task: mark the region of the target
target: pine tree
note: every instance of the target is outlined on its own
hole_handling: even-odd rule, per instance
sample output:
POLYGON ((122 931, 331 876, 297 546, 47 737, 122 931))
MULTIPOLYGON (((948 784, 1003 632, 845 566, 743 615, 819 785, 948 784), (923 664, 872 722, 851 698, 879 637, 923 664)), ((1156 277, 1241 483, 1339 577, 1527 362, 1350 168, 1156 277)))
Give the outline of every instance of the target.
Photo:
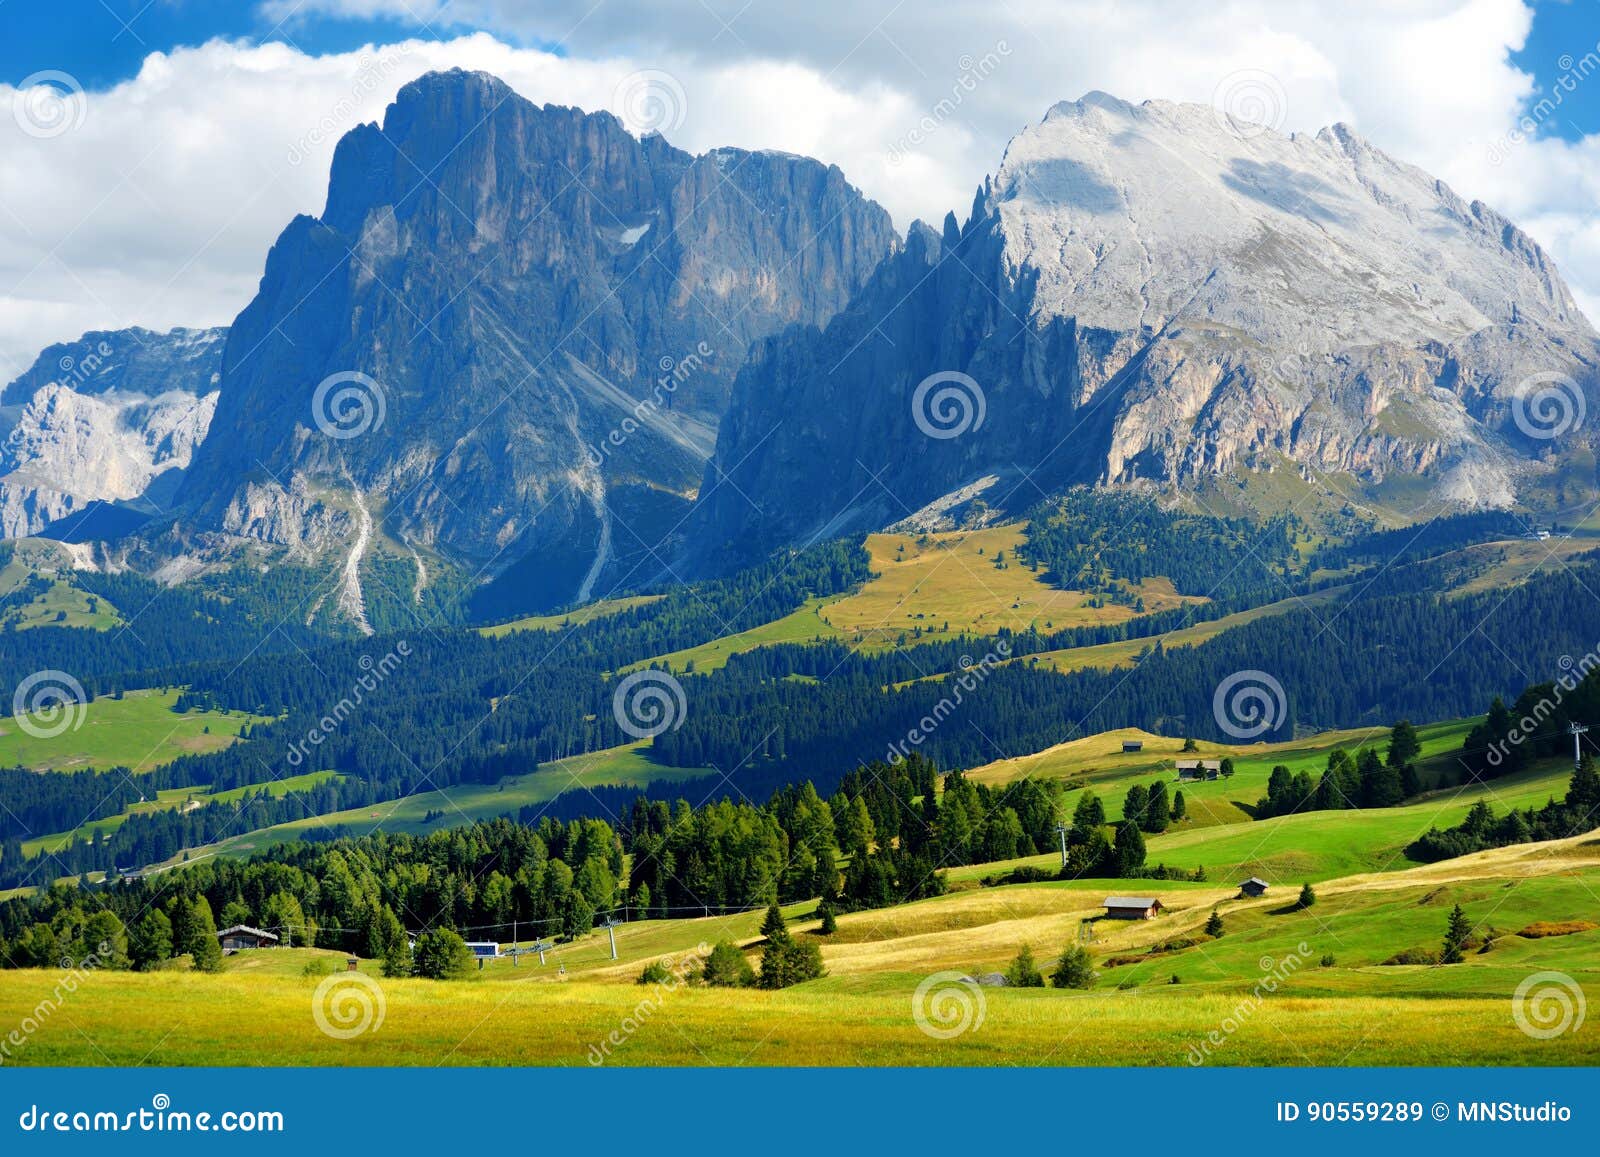
POLYGON ((417 939, 415 948, 412 954, 414 971, 417 976, 437 980, 455 979, 469 975, 473 964, 473 953, 460 936, 452 929, 436 929, 423 932, 417 939))
POLYGON ((1464 958, 1464 950, 1472 930, 1471 922, 1458 902, 1450 914, 1440 956, 1440 964, 1454 964, 1462 962, 1464 958))
POLYGON ((1398 769, 1411 763, 1421 752, 1421 746, 1415 729, 1409 720, 1402 719, 1396 722, 1392 729, 1386 759, 1387 766, 1398 769))
POLYGON ((778 904, 774 901, 770 904, 760 929, 762 936, 771 941, 789 940, 789 936, 785 920, 778 904))
POLYGON ((1218 910, 1214 908, 1204 927, 1205 934, 1214 938, 1224 935, 1224 926, 1223 921, 1218 910))
POLYGON ((716 944, 707 958, 703 970, 703 978, 709 985, 727 987, 749 987, 755 984, 755 972, 742 952, 731 941, 723 940, 716 944))
POLYGON ((412 975, 414 968, 411 949, 407 937, 403 935, 389 942, 384 952, 382 960, 382 972, 385 977, 406 977, 412 975))
POLYGON ((1045 986, 1045 980, 1035 962, 1030 945, 1024 944, 1011 963, 1005 974, 1008 985, 1012 987, 1041 988, 1045 986))
POLYGON ((837 924, 833 906, 826 903, 821 906, 821 916, 820 935, 833 935, 837 930, 837 924))
POLYGON ((1582 830, 1588 830, 1596 810, 1600 808, 1600 779, 1592 755, 1583 754, 1570 780, 1566 805, 1584 819, 1582 830))
POLYGON ((1158 781, 1149 788, 1142 826, 1144 831, 1154 834, 1162 833, 1170 826, 1171 816, 1171 808, 1165 782, 1158 781))
POLYGON ((130 936, 130 957, 136 969, 147 971, 158 967, 173 955, 173 932, 171 922, 162 910, 152 909, 146 913, 134 927, 130 936))
POLYGON ((1051 976, 1052 985, 1057 988, 1087 989, 1094 987, 1095 977, 1092 960, 1088 951, 1080 945, 1071 945, 1064 950, 1051 976))
POLYGON ((1149 790, 1141 784, 1134 784, 1128 789, 1124 799, 1123 812, 1124 820, 1138 824, 1142 827, 1146 821, 1146 814, 1149 803, 1149 790))
POLYGON ((216 972, 221 970, 223 955, 210 905, 202 894, 193 900, 186 928, 186 940, 182 948, 191 955, 193 966, 197 971, 216 972))
POLYGON ((1175 791, 1172 804, 1172 819, 1177 822, 1187 818, 1187 811, 1184 793, 1180 790, 1175 791))
POLYGON ((1085 838, 1092 831, 1104 825, 1105 821, 1105 814, 1103 805, 1097 796, 1091 791, 1086 791, 1079 797, 1074 813, 1072 826, 1074 831, 1082 833, 1085 838))
POLYGON ((1138 825, 1130 821, 1124 821, 1117 831, 1114 857, 1118 877, 1131 877, 1144 865, 1146 854, 1146 847, 1138 825))
POLYGON ((1303 886, 1297 901, 1296 907, 1300 909, 1307 909, 1315 905, 1316 901, 1316 896, 1311 883, 1307 882, 1303 886))

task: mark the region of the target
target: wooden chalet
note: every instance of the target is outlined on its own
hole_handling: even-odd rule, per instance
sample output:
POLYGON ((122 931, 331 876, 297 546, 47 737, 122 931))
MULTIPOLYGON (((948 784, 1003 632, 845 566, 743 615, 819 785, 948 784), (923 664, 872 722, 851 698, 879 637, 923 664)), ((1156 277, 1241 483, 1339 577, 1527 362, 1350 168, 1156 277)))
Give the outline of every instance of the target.
POLYGON ((1107 910, 1107 917, 1114 919, 1153 919, 1165 908, 1156 897, 1109 896, 1102 902, 1107 910))
POLYGON ((229 954, 244 949, 274 948, 279 946, 280 941, 278 936, 260 929, 244 925, 233 925, 216 933, 224 953, 229 954))
POLYGON ((1221 773, 1221 760, 1181 759, 1176 762, 1179 781, 1217 780, 1221 773))

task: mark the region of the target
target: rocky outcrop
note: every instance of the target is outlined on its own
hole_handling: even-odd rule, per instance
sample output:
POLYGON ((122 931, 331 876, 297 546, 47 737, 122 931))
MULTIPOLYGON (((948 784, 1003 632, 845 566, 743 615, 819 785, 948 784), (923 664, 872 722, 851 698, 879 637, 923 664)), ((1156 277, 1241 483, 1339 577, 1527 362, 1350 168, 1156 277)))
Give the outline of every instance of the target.
POLYGON ((76 342, 56 345, 44 351, 29 370, 1 390, 0 394, 0 537, 12 538, 35 534, 97 502, 141 503, 152 508, 167 501, 207 431, 217 400, 217 381, 225 330, 176 330, 165 334, 134 329, 86 334, 76 342))
POLYGON ((661 567, 660 545, 694 498, 737 369, 751 340, 792 324, 823 325, 898 244, 887 214, 852 188, 837 169, 800 157, 726 149, 691 157, 657 136, 634 139, 612 115, 529 103, 489 75, 458 72, 428 75, 402 89, 382 123, 352 130, 337 147, 324 214, 292 221, 271 251, 258 295, 235 322, 224 358, 218 412, 181 493, 190 530, 317 550, 354 533, 348 495, 364 493, 380 535, 442 552, 475 572, 520 584, 523 605, 563 602, 604 585, 601 575, 646 577, 661 567))
POLYGON ((793 330, 762 343, 739 378, 692 526, 697 561, 711 566, 784 542, 890 524, 983 477, 986 502, 1023 510, 1056 485, 1150 481, 1181 487, 1220 475, 1298 466, 1303 474, 1344 473, 1370 484, 1419 473, 1443 503, 1505 505, 1540 459, 1589 435, 1561 414, 1592 410, 1599 355, 1595 336, 1546 255, 1511 223, 1338 127, 1291 137, 1221 119, 1210 107, 1126 102, 1094 94, 1059 106, 1011 142, 1000 168, 979 192, 965 227, 948 218, 941 235, 923 227, 828 326, 793 330))

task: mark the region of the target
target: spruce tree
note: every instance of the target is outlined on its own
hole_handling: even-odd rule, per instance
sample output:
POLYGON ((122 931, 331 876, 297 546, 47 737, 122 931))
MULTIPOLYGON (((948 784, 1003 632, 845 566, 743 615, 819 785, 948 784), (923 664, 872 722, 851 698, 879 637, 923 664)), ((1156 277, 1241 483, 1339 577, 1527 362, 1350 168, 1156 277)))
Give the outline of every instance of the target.
POLYGON ((1088 951, 1080 945, 1071 945, 1064 950, 1051 976, 1052 985, 1057 988, 1087 989, 1094 987, 1095 977, 1092 960, 1088 951))
POLYGON ((1316 901, 1316 895, 1310 882, 1306 882, 1303 886, 1297 901, 1296 907, 1300 909, 1307 909, 1315 905, 1316 901))
POLYGON ((1146 821, 1146 813, 1149 803, 1149 790, 1141 784, 1134 784, 1128 789, 1124 799, 1123 812, 1124 820, 1133 822, 1142 826, 1146 821))
POLYGON ((760 929, 762 936, 771 941, 788 940, 787 926, 779 906, 775 901, 769 905, 760 929))
POLYGON ((1392 729, 1386 759, 1387 766, 1398 769, 1411 763, 1421 752, 1421 746, 1415 729, 1409 720, 1402 719, 1396 722, 1392 729))
POLYGON ((129 943, 130 958, 136 969, 146 971, 157 968, 173 955, 172 925, 165 913, 157 908, 147 911, 131 931, 129 943))
POLYGON ((1130 821, 1124 821, 1118 829, 1114 854, 1117 875, 1124 878, 1131 877, 1144 865, 1146 854, 1146 847, 1138 825, 1130 821))
POLYGON ((1224 926, 1223 921, 1218 910, 1214 908, 1211 913, 1204 927, 1205 934, 1215 938, 1224 935, 1224 926))
POLYGON ((1171 816, 1171 808, 1165 782, 1158 781, 1149 788, 1142 826, 1144 831, 1154 834, 1162 833, 1170 826, 1171 816))
POLYGON ((1464 950, 1472 930, 1471 922, 1458 902, 1450 914, 1440 956, 1440 964, 1454 964, 1462 962, 1464 958, 1464 950))
POLYGON ((190 906, 184 950, 190 953, 194 969, 204 972, 216 972, 221 970, 223 955, 210 905, 203 895, 198 895, 190 906))
POLYGON ((1024 944, 1011 963, 1005 974, 1008 985, 1014 987, 1041 988, 1045 986, 1045 980, 1034 959, 1030 945, 1024 944))

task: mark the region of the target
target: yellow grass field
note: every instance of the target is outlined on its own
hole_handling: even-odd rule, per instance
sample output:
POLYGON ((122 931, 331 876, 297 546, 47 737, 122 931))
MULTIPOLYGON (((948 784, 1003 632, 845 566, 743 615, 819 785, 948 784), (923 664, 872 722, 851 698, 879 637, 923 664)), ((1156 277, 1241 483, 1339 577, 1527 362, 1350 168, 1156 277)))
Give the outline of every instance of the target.
MULTIPOLYGON (((948 1064, 952 1065, 1431 1064, 1578 1065, 1600 1063, 1600 1035, 1580 1029, 1541 1040, 1521 1030, 1513 993, 1534 972, 1559 970, 1570 998, 1600 992, 1600 927, 1534 940, 1514 933, 1579 906, 1600 882, 1600 841, 1589 837, 1500 850, 1403 871, 1326 882, 1313 909, 1285 908, 1283 896, 1244 901, 1217 885, 1051 883, 961 892, 893 909, 847 914, 822 945, 828 976, 778 993, 633 983, 644 963, 662 959, 685 974, 707 945, 728 938, 757 953, 759 914, 628 924, 618 930, 619 961, 612 963, 603 934, 558 946, 547 962, 498 960, 463 982, 388 979, 363 961, 364 981, 343 976, 340 954, 303 950, 241 952, 215 977, 178 971, 89 975, 40 1015, 61 977, 50 971, 0 972, 0 1023, 35 1024, 11 1064, 587 1065, 948 1064), (1062 945, 1076 942, 1087 918, 1100 983, 1088 992, 980 987, 965 979, 1000 970, 1022 944, 1031 944, 1046 970, 1062 945), (1460 902, 1490 948, 1449 967, 1384 965, 1395 951, 1436 942, 1452 904, 1460 902), (1163 899, 1168 911, 1152 922, 1096 920, 1105 890, 1131 887, 1163 899), (370 1027, 347 1041, 320 1030, 342 989, 370 1027), (1225 917, 1225 935, 1208 938, 1200 928, 1214 907, 1225 917), (324 972, 304 976, 305 963, 319 957, 324 972), (271 1025, 271 1032, 240 1032, 239 1025, 271 1025)), ((789 910, 793 935, 815 936, 807 906, 789 910)))
POLYGON ((501 624, 479 628, 477 633, 489 637, 499 637, 517 631, 558 631, 565 630, 636 607, 646 605, 659 600, 660 595, 644 595, 601 600, 587 604, 572 611, 549 615, 532 616, 501 624))
MULTIPOLYGON (((995 634, 999 629, 1024 630, 1031 625, 1043 630, 1134 618, 1134 609, 1113 604, 1091 608, 1087 593, 1055 589, 1016 559, 1016 550, 1024 542, 1024 525, 1010 524, 981 530, 926 535, 874 534, 866 538, 875 578, 860 591, 827 604, 820 613, 829 624, 866 647, 890 647, 919 627, 924 635, 995 634), (1004 557, 1004 568, 996 567, 997 556, 1004 557)), ((1153 579, 1136 588, 1148 613, 1198 601, 1179 596, 1165 579, 1153 579)))

